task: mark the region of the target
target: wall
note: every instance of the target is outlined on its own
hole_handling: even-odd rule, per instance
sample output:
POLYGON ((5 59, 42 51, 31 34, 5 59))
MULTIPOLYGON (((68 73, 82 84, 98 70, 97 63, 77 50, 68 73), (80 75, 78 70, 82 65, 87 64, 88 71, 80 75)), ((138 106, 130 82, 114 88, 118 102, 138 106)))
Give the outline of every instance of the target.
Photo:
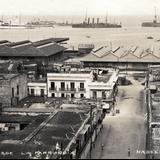
POLYGON ((17 76, 11 80, 11 94, 12 92, 12 88, 14 88, 15 96, 19 97, 19 100, 21 100, 25 98, 25 96, 26 98, 28 94, 27 93, 27 75, 24 74, 22 75, 17 76), (17 95, 17 86, 19 86, 19 95, 17 95))
POLYGON ((27 97, 27 76, 23 74, 24 75, 17 75, 13 76, 10 80, 1 80, 0 83, 0 101, 2 102, 3 106, 11 106, 12 100, 11 102, 12 94, 12 88, 14 88, 14 96, 19 98, 19 100, 21 100, 26 97, 27 97), (17 86, 19 86, 19 95, 17 95, 17 86))
POLYGON ((84 97, 88 98, 89 97, 88 93, 89 93, 87 90, 87 82, 90 77, 90 74, 68 74, 70 73, 66 74, 61 73, 57 74, 48 74, 47 78, 48 88, 48 97, 51 97, 53 92, 54 94, 55 92, 55 96, 57 97, 61 97, 61 94, 64 93, 66 97, 66 95, 71 95, 72 93, 75 94, 75 98, 80 98, 80 94, 84 94, 84 97), (61 82, 65 82, 65 86, 66 90, 68 87, 68 91, 60 91, 61 87, 61 82), (84 83, 84 88, 86 89, 85 93, 84 91, 79 91, 80 85, 80 83, 84 83), (50 90, 51 88, 51 82, 55 82, 55 85, 56 91, 52 91, 50 90), (72 81, 75 85, 75 89, 77 90, 73 91, 70 91, 71 87, 71 83, 72 81))
POLYGON ((1 102, 3 106, 6 105, 7 105, 7 106, 11 104, 11 99, 10 86, 10 82, 7 80, 1 80, 0 83, 0 104, 1 102))
POLYGON ((44 89, 44 94, 47 95, 47 84, 45 83, 40 83, 36 82, 38 83, 35 82, 33 83, 28 83, 29 95, 31 95, 31 89, 34 89, 35 95, 36 96, 41 96, 41 89, 44 89))

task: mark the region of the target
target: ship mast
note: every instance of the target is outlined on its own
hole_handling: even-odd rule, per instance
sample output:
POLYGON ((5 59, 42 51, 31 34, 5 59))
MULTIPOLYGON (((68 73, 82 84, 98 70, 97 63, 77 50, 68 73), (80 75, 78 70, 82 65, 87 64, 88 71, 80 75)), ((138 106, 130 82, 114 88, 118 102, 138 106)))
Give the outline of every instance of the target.
POLYGON ((157 15, 156 6, 155 9, 155 19, 154 21, 156 24, 157 20, 157 15))
POLYGON ((87 22, 87 8, 86 10, 85 21, 86 24, 87 22))
POLYGON ((107 25, 108 22, 108 9, 106 12, 106 16, 105 21, 107 25))

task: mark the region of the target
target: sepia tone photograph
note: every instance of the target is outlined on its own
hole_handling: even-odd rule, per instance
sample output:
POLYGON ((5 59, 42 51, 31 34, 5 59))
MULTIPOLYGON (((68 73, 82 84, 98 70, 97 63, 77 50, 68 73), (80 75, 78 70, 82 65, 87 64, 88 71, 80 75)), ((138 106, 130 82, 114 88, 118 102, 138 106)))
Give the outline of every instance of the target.
POLYGON ((160 0, 0 0, 0 159, 160 159, 160 0))

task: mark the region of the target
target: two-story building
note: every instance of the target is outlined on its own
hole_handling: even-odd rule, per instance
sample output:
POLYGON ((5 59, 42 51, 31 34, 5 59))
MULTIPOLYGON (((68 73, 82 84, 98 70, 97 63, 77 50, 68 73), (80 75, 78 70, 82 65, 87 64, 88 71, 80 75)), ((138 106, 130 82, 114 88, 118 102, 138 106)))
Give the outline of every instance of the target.
POLYGON ((102 71, 81 72, 58 73, 48 73, 47 76, 47 85, 48 97, 67 98, 82 98, 98 100, 107 99, 112 96, 116 88, 116 83, 118 79, 118 71, 113 71, 113 70, 106 73, 102 70, 102 71))

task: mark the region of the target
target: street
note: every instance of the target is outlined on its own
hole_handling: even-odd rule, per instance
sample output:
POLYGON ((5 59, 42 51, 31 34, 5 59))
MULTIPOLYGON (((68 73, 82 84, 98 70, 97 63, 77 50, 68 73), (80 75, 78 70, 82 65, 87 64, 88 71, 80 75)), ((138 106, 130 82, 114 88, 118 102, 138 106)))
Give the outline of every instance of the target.
POLYGON ((132 83, 132 85, 126 86, 119 86, 119 93, 117 98, 117 102, 115 108, 121 109, 120 110, 120 114, 116 114, 116 116, 112 116, 111 114, 106 116, 103 122, 103 129, 99 135, 97 139, 95 147, 92 151, 92 159, 144 159, 146 155, 138 153, 138 151, 142 152, 145 151, 146 139, 146 126, 145 122, 146 108, 145 109, 143 94, 144 86, 142 86, 140 82, 136 81, 132 78, 131 77, 129 78, 132 83), (102 150, 102 145, 104 145, 104 146, 102 150))

